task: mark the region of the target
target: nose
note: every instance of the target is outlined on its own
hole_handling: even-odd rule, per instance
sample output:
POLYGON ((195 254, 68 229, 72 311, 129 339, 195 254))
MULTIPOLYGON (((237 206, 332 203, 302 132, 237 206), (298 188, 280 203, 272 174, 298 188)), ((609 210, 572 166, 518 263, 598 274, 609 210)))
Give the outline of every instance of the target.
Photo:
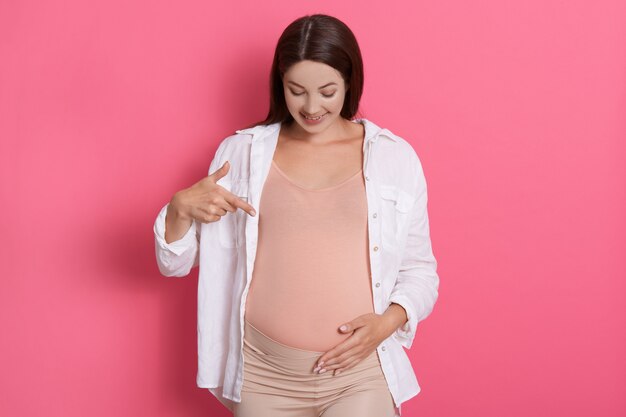
POLYGON ((317 102, 315 98, 313 98, 309 95, 307 98, 303 107, 303 112, 309 116, 313 115, 317 115, 320 111, 320 107, 317 102))

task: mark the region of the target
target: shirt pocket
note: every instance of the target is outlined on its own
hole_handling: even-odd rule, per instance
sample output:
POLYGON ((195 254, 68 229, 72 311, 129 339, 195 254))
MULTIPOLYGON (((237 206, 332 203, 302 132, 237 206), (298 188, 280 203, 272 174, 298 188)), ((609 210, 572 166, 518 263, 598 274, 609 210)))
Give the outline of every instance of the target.
MULTIPOLYGON (((242 208, 237 208, 235 212, 227 212, 218 222, 218 229, 219 241, 222 247, 229 248, 235 248, 241 246, 245 239, 245 225, 247 213, 242 208)), ((218 184, 248 203, 248 179, 239 179, 218 184)))
POLYGON ((394 249, 398 248, 408 226, 409 213, 414 201, 414 197, 410 194, 396 186, 383 184, 380 188, 381 206, 380 210, 382 214, 382 241, 383 247, 394 249))

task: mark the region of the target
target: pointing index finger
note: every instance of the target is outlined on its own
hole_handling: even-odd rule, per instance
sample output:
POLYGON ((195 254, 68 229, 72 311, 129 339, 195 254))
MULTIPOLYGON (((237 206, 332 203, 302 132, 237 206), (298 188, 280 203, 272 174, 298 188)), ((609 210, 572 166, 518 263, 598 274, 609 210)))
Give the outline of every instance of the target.
POLYGON ((247 198, 246 196, 238 196, 228 191, 227 190, 227 194, 225 198, 229 203, 235 207, 239 208, 243 210, 252 216, 256 216, 256 211, 253 206, 246 202, 247 198))

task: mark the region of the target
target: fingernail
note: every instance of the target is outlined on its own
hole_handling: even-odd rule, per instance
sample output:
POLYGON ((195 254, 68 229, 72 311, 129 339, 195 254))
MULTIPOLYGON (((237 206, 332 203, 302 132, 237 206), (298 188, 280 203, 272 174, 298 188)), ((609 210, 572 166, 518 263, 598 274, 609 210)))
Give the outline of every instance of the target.
POLYGON ((313 371, 313 372, 317 372, 320 368, 318 365, 313 371))
POLYGON ((323 370, 319 371, 319 374, 321 374, 327 371, 327 369, 321 369, 323 370))
POLYGON ((319 365, 320 367, 326 362, 322 361, 318 363, 318 367, 319 365))

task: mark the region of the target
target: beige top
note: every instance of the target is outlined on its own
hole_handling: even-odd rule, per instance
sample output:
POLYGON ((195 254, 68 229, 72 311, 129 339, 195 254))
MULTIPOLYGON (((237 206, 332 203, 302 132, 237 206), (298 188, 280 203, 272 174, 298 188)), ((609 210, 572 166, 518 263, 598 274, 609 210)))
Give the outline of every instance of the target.
POLYGON ((265 334, 283 344, 305 350, 326 351, 345 340, 350 334, 339 333, 338 326, 361 315, 374 312, 371 286, 367 232, 367 203, 362 169, 337 185, 321 189, 308 189, 294 184, 273 160, 262 193, 259 211, 259 237, 253 276, 246 301, 245 318, 265 334))

